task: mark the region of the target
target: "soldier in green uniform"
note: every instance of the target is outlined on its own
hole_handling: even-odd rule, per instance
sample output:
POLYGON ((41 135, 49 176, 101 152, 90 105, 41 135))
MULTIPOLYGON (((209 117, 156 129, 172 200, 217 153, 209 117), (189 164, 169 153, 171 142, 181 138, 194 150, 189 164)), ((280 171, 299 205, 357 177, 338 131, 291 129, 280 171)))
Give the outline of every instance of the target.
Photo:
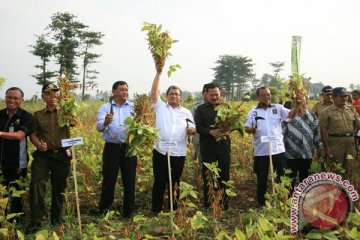
POLYGON ((25 229, 26 234, 36 232, 40 227, 45 214, 45 205, 44 201, 46 182, 50 177, 52 192, 50 220, 52 224, 60 224, 62 219, 61 215, 63 207, 64 193, 66 186, 66 181, 70 171, 70 166, 71 154, 69 149, 62 148, 61 140, 70 138, 70 132, 68 126, 60 127, 58 123, 58 117, 57 106, 59 99, 59 88, 55 85, 50 83, 43 86, 42 91, 42 99, 47 104, 45 108, 34 113, 33 120, 32 131, 30 139, 37 149, 33 154, 33 161, 31 167, 30 198, 31 222, 25 229))
POLYGON ((346 177, 351 177, 351 168, 354 166, 356 158, 356 151, 354 139, 354 135, 359 128, 360 130, 360 117, 353 107, 346 104, 348 92, 345 88, 341 87, 333 88, 332 95, 335 104, 327 108, 321 113, 319 124, 324 148, 327 159, 326 163, 328 170, 335 171, 334 164, 340 164, 345 171, 346 177))
POLYGON ((313 106, 312 110, 316 115, 319 119, 322 111, 329 106, 333 105, 332 93, 332 89, 333 90, 331 86, 324 86, 322 89, 322 94, 321 92, 322 100, 318 102, 313 106))

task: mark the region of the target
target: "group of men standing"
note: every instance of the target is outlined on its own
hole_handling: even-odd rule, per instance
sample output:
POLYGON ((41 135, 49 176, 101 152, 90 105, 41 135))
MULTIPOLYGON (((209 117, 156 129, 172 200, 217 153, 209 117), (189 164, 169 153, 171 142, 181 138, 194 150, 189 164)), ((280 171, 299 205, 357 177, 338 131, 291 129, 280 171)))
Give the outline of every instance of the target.
MULTIPOLYGON (((180 180, 183 170, 187 153, 188 136, 200 132, 201 155, 204 162, 210 162, 219 161, 221 187, 225 187, 222 181, 229 181, 230 157, 230 139, 227 133, 212 127, 215 121, 216 113, 215 108, 220 102, 220 88, 215 84, 206 84, 203 91, 205 103, 198 107, 194 118, 192 113, 181 105, 182 95, 181 89, 176 86, 170 86, 166 92, 166 103, 159 97, 159 90, 161 71, 158 70, 153 81, 151 92, 151 98, 154 108, 156 119, 155 124, 160 137, 154 144, 152 157, 154 181, 152 191, 152 212, 155 216, 162 211, 165 191, 168 187, 168 200, 173 199, 172 206, 176 209, 179 196, 180 180), (224 141, 215 141, 222 136, 226 136, 224 141), (169 167, 172 181, 169 183, 169 167)), ((113 87, 114 100, 100 107, 97 119, 97 130, 103 133, 103 138, 105 142, 103 157, 103 168, 102 173, 103 177, 102 190, 98 212, 103 213, 111 209, 114 197, 115 184, 120 166, 124 189, 123 210, 123 216, 127 218, 133 216, 135 200, 136 157, 129 158, 125 155, 128 145, 125 141, 125 119, 132 116, 133 105, 126 100, 128 96, 128 87, 126 82, 116 82, 113 87), (122 101, 118 101, 121 95, 122 101), (112 146, 111 150, 106 149, 112 146)), ((206 170, 203 166, 204 192, 204 207, 209 208, 207 179, 205 175, 206 170)), ((228 208, 227 199, 224 191, 223 203, 224 209, 228 208)))
MULTIPOLYGON (((308 109, 305 96, 300 96, 290 110, 272 102, 270 90, 265 87, 258 88, 256 92, 258 103, 247 115, 244 131, 253 135, 254 151, 254 171, 257 176, 257 201, 260 206, 265 204, 269 168, 271 161, 278 178, 284 174, 284 168, 289 167, 292 171, 293 186, 298 172, 301 181, 308 176, 315 147, 327 157, 327 164, 341 163, 347 174, 349 172, 348 155, 356 156, 354 136, 360 125, 359 114, 347 102, 348 92, 343 88, 333 88, 326 86, 323 90, 323 101, 313 107, 314 113, 308 109)), ((209 197, 209 187, 208 168, 203 164, 216 162, 220 170, 217 190, 223 191, 220 204, 224 210, 228 210, 228 198, 225 192, 226 186, 225 182, 230 179, 231 147, 230 132, 226 132, 214 126, 217 113, 216 108, 220 103, 221 88, 215 83, 205 84, 202 91, 204 100, 193 109, 193 114, 181 105, 182 93, 180 88, 171 85, 166 92, 166 102, 159 97, 161 70, 157 70, 151 89, 151 99, 154 106, 156 120, 155 124, 161 138, 154 143, 152 159, 154 179, 152 193, 152 213, 155 215, 162 211, 165 190, 168 186, 169 200, 173 198, 174 210, 178 199, 180 181, 187 153, 188 136, 198 134, 202 169, 204 200, 203 205, 205 209, 211 208, 212 201, 209 197), (169 167, 173 182, 169 182, 169 167)), ((6 90, 6 108, 0 111, 0 125, 1 169, 5 185, 11 185, 16 180, 26 177, 28 159, 26 137, 29 136, 36 149, 31 167, 30 199, 31 223, 25 230, 29 233, 37 231, 45 214, 44 200, 46 181, 50 175, 52 189, 51 224, 60 224, 63 201, 63 195, 70 170, 71 152, 61 146, 61 139, 70 138, 69 127, 60 127, 57 122, 58 115, 59 88, 53 84, 45 84, 42 89, 42 98, 46 104, 45 108, 31 115, 20 107, 24 96, 23 91, 16 87, 6 90)), ((120 169, 124 191, 123 206, 122 210, 124 218, 130 218, 135 210, 135 192, 137 156, 127 156, 126 129, 125 119, 132 116, 134 105, 128 99, 128 84, 123 81, 118 81, 113 84, 111 101, 101 106, 98 111, 96 129, 101 133, 105 142, 102 158, 102 172, 103 180, 98 213, 104 213, 112 208, 117 177, 120 169)), ((11 212, 22 212, 21 200, 15 198, 11 204, 11 212)))
MULTIPOLYGON (((59 89, 56 85, 49 83, 42 86, 42 98, 46 105, 44 109, 37 111, 32 115, 21 108, 24 96, 23 92, 20 88, 14 87, 8 89, 5 96, 6 108, 0 111, 0 157, 3 180, 3 184, 9 186, 19 187, 16 181, 20 181, 27 176, 27 165, 29 158, 27 150, 27 136, 29 136, 31 141, 36 148, 33 154, 33 161, 31 167, 30 196, 30 205, 31 217, 30 224, 26 227, 25 232, 30 233, 37 231, 41 225, 42 220, 46 217, 45 194, 46 182, 50 178, 51 182, 52 192, 50 218, 51 224, 60 224, 62 220, 62 210, 67 178, 70 171, 70 166, 71 152, 66 148, 62 147, 61 140, 70 137, 69 126, 60 127, 58 123, 58 113, 59 89)), ((10 212, 14 213, 18 213, 16 220, 21 223, 23 210, 20 197, 13 197, 10 203, 10 212)), ((72 122, 71 125, 75 126, 76 122, 72 122)))

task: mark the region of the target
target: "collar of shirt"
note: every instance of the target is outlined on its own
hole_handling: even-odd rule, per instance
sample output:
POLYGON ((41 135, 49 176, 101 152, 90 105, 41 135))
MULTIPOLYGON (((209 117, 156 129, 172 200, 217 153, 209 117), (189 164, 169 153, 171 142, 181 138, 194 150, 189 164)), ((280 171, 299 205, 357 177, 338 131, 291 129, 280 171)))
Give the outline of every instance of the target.
MULTIPOLYGON (((127 100, 124 104, 120 106, 114 101, 111 102, 111 104, 114 108, 113 107, 114 113, 114 117, 113 122, 109 124, 109 125, 103 133, 103 138, 106 142, 119 143, 124 143, 126 140, 126 133, 125 131, 127 127, 128 126, 124 123, 125 119, 132 116, 133 108, 133 103, 127 100)), ((110 103, 109 105, 108 103, 103 106, 106 108, 105 112, 108 113, 110 112, 110 103)), ((103 120, 100 120, 101 124, 103 123, 103 120)))
MULTIPOLYGON (((256 109, 261 108, 265 109, 262 107, 264 106, 259 105, 261 104, 259 102, 256 108, 256 109)), ((274 105, 270 103, 266 108, 269 108, 273 106, 274 105)))
POLYGON ((116 103, 115 100, 112 100, 111 105, 115 106, 120 107, 127 105, 128 105, 131 103, 127 100, 125 101, 123 105, 121 105, 121 106, 116 103))

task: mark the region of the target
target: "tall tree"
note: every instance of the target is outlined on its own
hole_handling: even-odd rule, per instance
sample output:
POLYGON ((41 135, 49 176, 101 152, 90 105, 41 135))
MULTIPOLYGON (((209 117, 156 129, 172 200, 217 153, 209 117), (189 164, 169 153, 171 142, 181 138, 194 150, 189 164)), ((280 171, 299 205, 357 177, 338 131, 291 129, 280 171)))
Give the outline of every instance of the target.
POLYGON ((72 74, 70 76, 70 81, 75 82, 74 76, 78 74, 77 70, 77 65, 75 60, 78 55, 77 49, 79 45, 80 38, 79 37, 80 33, 89 26, 87 26, 80 22, 75 20, 77 18, 72 14, 66 12, 64 13, 58 13, 54 14, 51 18, 51 24, 47 27, 53 32, 53 38, 56 43, 54 50, 54 54, 56 58, 59 65, 59 74, 63 73, 65 69, 72 74))
POLYGON ((252 58, 233 55, 221 55, 220 58, 216 62, 217 66, 211 69, 215 70, 213 82, 218 83, 226 92, 226 97, 229 99, 240 99, 241 95, 246 91, 255 75, 252 68, 254 64, 252 62, 252 58))
POLYGON ((97 77, 98 71, 94 70, 90 70, 89 68, 92 63, 96 63, 96 60, 102 55, 90 52, 91 49, 102 44, 101 39, 101 38, 105 35, 100 32, 96 32, 84 31, 80 33, 80 42, 81 46, 80 55, 82 58, 82 69, 83 73, 82 84, 82 100, 84 100, 85 96, 85 92, 89 87, 93 88, 97 86, 97 83, 93 80, 97 79, 97 77))
POLYGON ((274 76, 277 76, 283 69, 283 65, 284 67, 285 62, 276 61, 278 62, 270 63, 270 64, 273 68, 274 76))
POLYGON ((320 95, 321 93, 321 91, 324 86, 324 84, 320 82, 316 83, 309 83, 309 95, 314 96, 320 95))
POLYGON ((284 62, 276 61, 278 62, 268 63, 272 66, 273 70, 273 74, 274 73, 269 83, 269 86, 273 86, 277 88, 280 88, 281 86, 281 79, 279 73, 283 70, 284 62))
POLYGON ((37 39, 35 45, 31 45, 32 49, 30 52, 34 55, 40 57, 41 61, 41 64, 38 64, 34 66, 39 69, 40 69, 41 72, 37 74, 32 75, 36 80, 37 78, 37 84, 42 85, 52 80, 49 80, 57 74, 53 71, 49 71, 47 67, 48 63, 50 62, 50 58, 52 57, 54 48, 54 44, 50 42, 46 39, 46 35, 39 35, 41 36, 37 36, 37 39))
POLYGON ((271 75, 266 73, 264 74, 263 75, 260 80, 260 86, 258 87, 265 86, 270 86, 270 84, 273 80, 275 78, 271 75))

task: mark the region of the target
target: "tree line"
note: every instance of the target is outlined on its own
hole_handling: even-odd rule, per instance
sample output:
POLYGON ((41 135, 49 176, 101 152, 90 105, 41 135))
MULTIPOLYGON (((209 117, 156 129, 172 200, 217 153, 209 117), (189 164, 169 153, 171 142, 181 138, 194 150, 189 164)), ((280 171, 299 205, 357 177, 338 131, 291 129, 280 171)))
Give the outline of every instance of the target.
POLYGON ((91 66, 98 61, 101 55, 93 51, 93 48, 102 44, 101 39, 105 36, 101 32, 91 31, 88 26, 77 20, 77 17, 72 14, 67 12, 63 13, 55 13, 51 18, 51 23, 45 28, 45 32, 37 37, 35 44, 30 46, 32 54, 40 58, 40 63, 34 66, 40 71, 36 74, 32 75, 37 81, 37 84, 42 85, 51 81, 53 77, 63 74, 65 70, 72 75, 69 76, 71 82, 75 83, 79 82, 80 87, 82 90, 82 99, 85 100, 85 93, 87 89, 96 87, 99 84, 95 81, 99 72, 91 66), (52 59, 55 59, 57 70, 50 69, 50 63, 52 59), (81 81, 79 81, 78 75, 82 75, 81 81), (78 62, 82 62, 79 70, 78 62))
MULTIPOLYGON (((96 80, 99 73, 93 66, 100 58, 101 54, 95 52, 94 48, 102 44, 103 33, 90 30, 88 26, 77 20, 76 16, 67 12, 61 13, 57 12, 51 18, 51 23, 44 30, 45 32, 37 37, 35 44, 30 46, 32 54, 40 58, 40 63, 34 66, 40 71, 32 76, 37 80, 37 84, 42 85, 50 81, 53 77, 61 75, 65 69, 72 74, 69 77, 71 82, 75 83, 79 82, 79 85, 82 90, 81 99, 86 100, 86 90, 95 88, 99 85, 96 80), (50 69, 50 63, 54 60, 58 70, 50 69)), ((251 58, 247 56, 235 55, 221 55, 215 63, 215 67, 211 68, 214 72, 212 82, 217 83, 224 90, 226 99, 231 100, 240 100, 245 95, 249 95, 254 98, 254 90, 260 86, 269 86, 271 90, 275 95, 281 89, 282 83, 285 79, 281 78, 280 74, 283 69, 285 62, 280 61, 269 63, 273 69, 271 73, 265 73, 258 79, 252 68, 255 64, 251 58)), ((320 93, 323 86, 321 82, 315 83, 311 83, 309 78, 305 78, 305 84, 308 88, 310 96, 315 96, 320 93)), ((359 85, 350 84, 350 89, 360 89, 359 85)))

